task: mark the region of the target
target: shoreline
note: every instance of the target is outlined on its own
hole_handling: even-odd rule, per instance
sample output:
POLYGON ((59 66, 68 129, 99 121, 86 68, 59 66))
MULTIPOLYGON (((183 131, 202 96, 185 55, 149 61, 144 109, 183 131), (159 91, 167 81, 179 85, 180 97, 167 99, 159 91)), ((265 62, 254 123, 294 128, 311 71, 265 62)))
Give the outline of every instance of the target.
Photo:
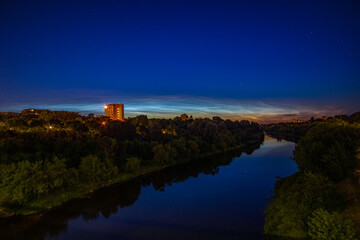
MULTIPOLYGON (((56 208, 60 207, 64 204, 76 199, 79 199, 88 197, 95 192, 99 190, 104 188, 113 186, 117 184, 124 183, 142 176, 155 173, 162 170, 178 165, 193 161, 200 160, 212 156, 214 156, 241 149, 246 147, 249 145, 256 143, 256 141, 249 141, 249 142, 233 147, 225 151, 218 151, 202 154, 194 158, 188 159, 171 164, 162 166, 148 166, 138 172, 134 174, 126 173, 119 175, 110 180, 99 183, 92 187, 87 186, 85 187, 79 187, 59 193, 50 194, 41 199, 37 199, 32 202, 27 206, 14 211, 7 209, 0 209, 0 227, 1 225, 1 221, 6 221, 20 217, 29 216, 39 214, 44 214, 56 208), (47 202, 48 207, 41 207, 37 205, 45 206, 47 202)), ((263 143, 262 141, 260 145, 263 143)))

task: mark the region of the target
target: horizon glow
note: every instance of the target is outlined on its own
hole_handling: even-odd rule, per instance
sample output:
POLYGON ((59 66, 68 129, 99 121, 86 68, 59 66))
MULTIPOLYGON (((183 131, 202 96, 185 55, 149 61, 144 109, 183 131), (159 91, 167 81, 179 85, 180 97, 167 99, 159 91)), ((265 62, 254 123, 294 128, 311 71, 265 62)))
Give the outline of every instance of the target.
POLYGON ((243 118, 263 122, 290 120, 294 116, 304 119, 326 115, 349 114, 360 111, 360 30, 360 1, 268 1, 264 0, 244 1, 189 1, 142 0, 126 1, 0 1, 0 111, 19 111, 23 108, 45 108, 60 110, 76 111, 85 114, 90 112, 101 113, 105 103, 124 103, 126 116, 145 114, 151 117, 173 117, 184 112, 194 116, 209 116, 218 115, 224 118, 237 119, 243 118))
POLYGON ((62 100, 60 99, 49 104, 35 103, 18 103, 10 107, 0 104, 0 111, 8 111, 19 112, 23 109, 30 109, 28 108, 70 111, 79 112, 83 115, 93 113, 100 115, 104 115, 104 105, 114 103, 124 103, 125 117, 132 117, 140 115, 146 115, 150 118, 172 118, 185 113, 196 118, 201 118, 219 116, 224 119, 239 120, 244 119, 261 123, 284 121, 291 121, 295 116, 305 120, 311 117, 331 116, 339 114, 348 114, 352 113, 343 106, 338 106, 326 104, 313 104, 309 102, 304 102, 300 104, 298 100, 292 100, 288 99, 286 105, 283 101, 269 100, 247 100, 219 99, 202 97, 184 96, 151 96, 143 97, 129 96, 120 98, 107 96, 107 100, 94 96, 82 100, 77 98, 73 99, 66 98, 62 100))

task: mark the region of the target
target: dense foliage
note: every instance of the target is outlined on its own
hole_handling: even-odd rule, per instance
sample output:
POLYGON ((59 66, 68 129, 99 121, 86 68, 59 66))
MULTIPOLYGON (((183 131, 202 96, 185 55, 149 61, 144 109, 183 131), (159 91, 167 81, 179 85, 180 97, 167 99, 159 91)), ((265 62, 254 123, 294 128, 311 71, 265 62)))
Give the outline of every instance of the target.
POLYGON ((323 174, 332 180, 339 181, 353 172, 359 164, 358 160, 356 158, 357 147, 360 146, 360 128, 338 121, 336 122, 319 124, 306 134, 297 144, 294 154, 294 158, 298 166, 300 171, 310 171, 323 174))
POLYGON ((35 197, 39 197, 55 190, 62 190, 66 187, 72 185, 77 177, 77 171, 71 168, 66 168, 65 160, 55 157, 50 161, 37 161, 32 163, 28 161, 20 161, 16 163, 6 164, 2 164, 0 167, 0 179, 1 199, 5 205, 12 206, 12 207, 26 204, 31 199, 35 197))
POLYGON ((357 122, 351 123, 336 118, 329 121, 319 123, 312 127, 297 144, 294 153, 294 159, 298 165, 299 172, 289 177, 281 179, 276 183, 274 199, 266 211, 266 216, 265 233, 269 235, 284 237, 290 237, 304 239, 342 239, 350 240, 355 239, 355 231, 350 220, 344 220, 342 213, 353 202, 359 202, 356 198, 350 199, 346 194, 342 188, 348 184, 358 184, 358 177, 357 170, 360 166, 360 160, 357 153, 360 148, 360 126, 357 122))
POLYGON ((38 115, 30 114, 32 110, 28 110, 29 114, 15 116, 8 116, 0 115, 0 205, 14 210, 23 208, 38 199, 45 199, 47 195, 53 197, 62 192, 77 189, 93 189, 111 181, 116 181, 123 178, 127 174, 136 174, 147 169, 158 168, 200 157, 212 153, 228 151, 238 147, 254 143, 261 143, 264 136, 258 124, 247 121, 236 121, 224 120, 218 117, 211 119, 190 119, 182 122, 180 118, 170 119, 149 119, 144 115, 128 119, 124 122, 112 121, 104 117, 83 117, 78 114, 62 112, 40 111, 38 115))
POLYGON ((276 138, 281 138, 289 141, 293 141, 296 142, 307 133, 308 130, 315 126, 319 123, 323 121, 319 120, 316 120, 318 121, 310 121, 299 123, 281 123, 263 124, 261 127, 266 133, 267 134, 276 138))
POLYGON ((275 235, 296 238, 307 238, 307 222, 313 211, 319 208, 329 209, 330 211, 342 210, 344 202, 341 196, 336 190, 334 184, 322 175, 307 172, 305 173, 298 173, 286 178, 282 179, 276 183, 275 190, 275 198, 273 202, 266 211, 266 216, 265 233, 275 235))
POLYGON ((291 122, 285 122, 265 124, 260 125, 262 129, 267 134, 273 137, 287 140, 296 142, 306 134, 309 130, 318 125, 324 123, 344 122, 352 124, 353 123, 360 123, 360 111, 351 115, 338 115, 334 117, 327 117, 315 119, 312 117, 309 121, 291 122))
POLYGON ((331 213, 325 210, 320 208, 320 209, 315 210, 309 220, 309 235, 312 239, 321 240, 355 240, 356 238, 353 226, 353 222, 348 220, 344 220, 342 216, 336 212, 331 213))

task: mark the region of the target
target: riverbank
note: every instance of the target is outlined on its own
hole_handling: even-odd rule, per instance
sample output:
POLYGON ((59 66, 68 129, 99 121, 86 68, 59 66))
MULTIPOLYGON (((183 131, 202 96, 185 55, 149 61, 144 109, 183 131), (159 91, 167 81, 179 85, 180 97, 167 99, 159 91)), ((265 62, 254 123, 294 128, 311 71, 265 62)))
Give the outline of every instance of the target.
POLYGON ((265 212, 265 234, 278 237, 285 237, 297 239, 330 239, 344 239, 355 240, 360 234, 359 199, 358 195, 360 189, 358 171, 360 159, 358 154, 360 130, 358 124, 351 124, 339 121, 329 121, 325 123, 320 123, 311 129, 297 142, 294 152, 293 158, 297 164, 299 172, 291 176, 279 179, 276 183, 272 202, 265 212))
POLYGON ((266 199, 273 188, 277 176, 287 176, 296 172, 296 164, 289 158, 294 148, 294 144, 286 141, 280 141, 266 136, 264 142, 258 149, 246 147, 242 150, 229 152, 172 166, 125 182, 102 188, 84 197, 72 200, 62 205, 44 213, 27 216, 17 216, 12 218, 0 219, 0 236, 5 239, 21 240, 26 239, 32 240, 39 239, 114 239, 118 238, 133 239, 145 239, 151 236, 157 239, 200 239, 262 239, 264 215, 262 211, 267 205, 266 199), (181 222, 188 222, 192 226, 184 228, 181 222), (251 215, 253 220, 248 220, 251 215))
POLYGON ((59 206, 71 200, 81 198, 86 198, 93 192, 109 186, 128 181, 138 177, 157 172, 163 169, 182 164, 187 162, 194 161, 223 154, 227 152, 242 150, 247 150, 251 145, 254 149, 262 143, 254 141, 249 141, 245 144, 243 144, 230 148, 226 151, 216 151, 200 155, 194 158, 186 159, 162 166, 158 165, 145 165, 137 173, 122 173, 106 181, 99 181, 90 186, 88 185, 81 185, 74 188, 68 188, 63 191, 47 195, 39 199, 35 199, 28 203, 23 207, 16 209, 4 208, 0 209, 0 218, 4 219, 21 215, 29 215, 43 213, 59 206))

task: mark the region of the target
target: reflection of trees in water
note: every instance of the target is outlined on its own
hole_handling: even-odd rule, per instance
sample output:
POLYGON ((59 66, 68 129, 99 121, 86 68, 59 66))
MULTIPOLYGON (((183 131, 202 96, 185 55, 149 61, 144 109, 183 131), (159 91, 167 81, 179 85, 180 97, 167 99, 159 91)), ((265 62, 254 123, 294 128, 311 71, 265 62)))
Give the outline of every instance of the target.
POLYGON ((118 184, 98 190, 92 194, 90 194, 83 198, 72 200, 62 206, 56 208, 47 213, 21 217, 16 217, 0 220, 0 238, 9 239, 42 239, 46 237, 55 237, 67 230, 67 224, 69 220, 76 219, 81 216, 87 222, 98 218, 100 214, 107 218, 117 213, 119 207, 121 208, 129 206, 136 202, 141 191, 141 188, 153 185, 155 190, 164 191, 166 187, 171 186, 172 183, 183 182, 192 177, 196 178, 202 173, 206 175, 214 175, 219 173, 219 166, 229 165, 235 157, 240 157, 242 152, 250 154, 255 150, 259 148, 261 143, 257 143, 241 150, 233 151, 206 158, 177 165, 149 174, 127 182, 118 184))
POLYGON ((243 152, 250 154, 255 150, 259 148, 261 144, 254 144, 243 149, 232 151, 226 153, 213 156, 197 160, 174 166, 168 168, 146 176, 141 177, 141 182, 144 187, 149 186, 152 184, 155 190, 163 191, 167 186, 171 186, 173 182, 174 183, 186 181, 190 177, 197 178, 201 174, 210 175, 214 175, 219 173, 219 167, 229 165, 235 157, 240 157, 243 152))
MULTIPOLYGON (((217 158, 213 157, 209 159, 205 159, 191 162, 171 167, 165 170, 157 172, 156 174, 152 174, 141 178, 141 182, 144 187, 149 186, 152 184, 155 190, 163 191, 167 186, 171 186, 172 183, 183 182, 192 177, 196 178, 202 173, 206 175, 216 175, 219 171, 219 166, 228 165, 232 161, 232 157, 218 156, 217 158)), ((241 152, 237 155, 240 156, 241 152)))
POLYGON ((302 136, 298 136, 286 134, 278 133, 267 133, 267 135, 273 138, 277 139, 278 142, 281 142, 283 140, 291 142, 297 143, 301 137, 302 136))
POLYGON ((167 186, 171 186, 172 183, 183 182, 192 177, 197 178, 201 174, 210 175, 214 175, 219 173, 219 167, 229 165, 235 157, 240 157, 243 151, 247 154, 251 154, 256 149, 260 148, 260 143, 256 143, 248 146, 242 149, 231 151, 221 154, 201 159, 170 167, 152 174, 141 177, 141 182, 144 187, 149 186, 152 184, 155 190, 164 191, 167 186))
POLYGON ((81 215, 86 222, 90 220, 97 219, 100 215, 100 214, 107 218, 118 211, 118 207, 122 208, 127 206, 131 206, 137 199, 140 193, 141 186, 138 180, 134 180, 127 183, 101 189, 90 195, 84 198, 72 200, 60 207, 54 209, 47 213, 24 217, 19 217, 3 220, 0 224, 0 238, 9 239, 42 239, 47 236, 54 237, 67 230, 67 223, 69 220, 76 219, 81 215))
MULTIPOLYGON (((141 185, 140 187, 139 181, 129 181, 128 183, 110 187, 99 190, 86 200, 85 204, 83 205, 81 214, 85 221, 86 221, 98 218, 100 214, 107 218, 114 214, 118 212, 118 207, 122 208, 125 207, 130 206, 137 200, 141 190, 141 185)), ((73 205, 70 202, 69 205, 73 205)))

